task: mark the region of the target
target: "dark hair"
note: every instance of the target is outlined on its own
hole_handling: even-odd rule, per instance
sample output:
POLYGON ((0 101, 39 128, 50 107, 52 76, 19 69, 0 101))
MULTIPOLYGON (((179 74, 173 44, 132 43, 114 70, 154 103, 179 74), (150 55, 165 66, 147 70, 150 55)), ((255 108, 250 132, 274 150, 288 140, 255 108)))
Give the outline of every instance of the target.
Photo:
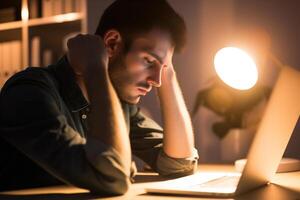
POLYGON ((109 6, 104 12, 101 18, 99 23, 95 34, 100 35, 102 38, 106 32, 111 29, 115 29, 119 31, 125 43, 125 49, 128 50, 134 38, 139 35, 147 32, 154 28, 159 28, 170 33, 172 41, 176 52, 180 51, 184 47, 186 40, 186 28, 185 24, 183 20, 174 10, 168 3, 166 0, 117 0, 109 6))

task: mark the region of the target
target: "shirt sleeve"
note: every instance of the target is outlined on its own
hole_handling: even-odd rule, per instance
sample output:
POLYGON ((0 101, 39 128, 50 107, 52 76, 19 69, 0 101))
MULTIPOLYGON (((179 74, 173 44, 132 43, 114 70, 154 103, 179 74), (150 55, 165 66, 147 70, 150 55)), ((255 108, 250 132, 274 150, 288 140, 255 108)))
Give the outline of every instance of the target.
POLYGON ((187 158, 173 158, 164 153, 163 148, 163 129, 153 120, 143 114, 137 106, 131 106, 130 135, 132 150, 135 155, 140 158, 148 164, 154 170, 160 174, 160 175, 173 178, 193 174, 197 168, 198 154, 195 148, 192 156, 187 158))
POLYGON ((101 142, 92 138, 85 139, 72 127, 69 124, 50 88, 45 85, 39 84, 28 83, 24 84, 18 84, 7 88, 1 93, 0 104, 0 136, 6 140, 50 174, 64 182, 83 188, 90 190, 92 192, 106 194, 122 194, 127 191, 130 183, 129 175, 124 171, 123 163, 120 162, 119 155, 117 151, 101 142))

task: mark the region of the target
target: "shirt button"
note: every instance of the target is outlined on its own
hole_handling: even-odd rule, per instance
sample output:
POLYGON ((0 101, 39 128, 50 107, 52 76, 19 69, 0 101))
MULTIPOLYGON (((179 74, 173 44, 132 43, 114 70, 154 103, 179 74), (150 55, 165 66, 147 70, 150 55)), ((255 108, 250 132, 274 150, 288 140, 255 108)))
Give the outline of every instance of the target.
POLYGON ((86 119, 87 117, 87 115, 83 114, 81 116, 82 119, 86 119))

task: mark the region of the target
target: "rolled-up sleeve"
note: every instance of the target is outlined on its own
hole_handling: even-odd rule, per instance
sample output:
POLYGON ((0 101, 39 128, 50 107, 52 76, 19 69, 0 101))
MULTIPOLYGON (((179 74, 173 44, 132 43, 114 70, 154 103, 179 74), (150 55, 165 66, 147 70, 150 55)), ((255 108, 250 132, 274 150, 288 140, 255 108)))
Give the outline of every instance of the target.
POLYGON ((6 89, 2 94, 0 105, 0 132, 2 137, 11 144, 53 176, 64 182, 83 188, 87 189, 94 193, 111 194, 122 194, 126 192, 130 183, 130 179, 129 175, 125 173, 123 165, 120 161, 118 152, 103 143, 92 138, 83 138, 74 128, 70 126, 67 119, 60 109, 56 99, 51 92, 51 88, 48 90, 46 85, 31 84, 19 84, 6 89))
POLYGON ((130 134, 131 144, 133 153, 147 163, 150 167, 161 175, 172 178, 193 174, 197 170, 198 158, 198 154, 195 148, 193 150, 193 154, 191 157, 183 158, 173 158, 167 155, 163 150, 163 129, 153 120, 143 114, 137 106, 131 106, 131 111, 130 134))
POLYGON ((157 172, 163 176, 174 178, 189 175, 194 173, 197 169, 198 154, 196 149, 193 149, 193 154, 191 157, 183 158, 173 158, 165 154, 163 150, 160 151, 156 162, 157 162, 157 172))

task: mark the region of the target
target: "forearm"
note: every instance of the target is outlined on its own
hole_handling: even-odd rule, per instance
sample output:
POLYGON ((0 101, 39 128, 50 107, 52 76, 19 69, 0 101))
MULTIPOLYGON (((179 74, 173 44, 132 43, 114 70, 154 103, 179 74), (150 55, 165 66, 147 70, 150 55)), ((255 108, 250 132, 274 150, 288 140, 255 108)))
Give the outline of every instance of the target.
POLYGON ((90 99, 91 109, 88 120, 89 131, 88 132, 88 136, 98 139, 104 143, 114 148, 119 153, 125 168, 126 172, 130 172, 131 154, 130 143, 122 108, 119 100, 115 90, 113 87, 106 69, 96 68, 94 71, 90 70, 85 78, 85 82, 89 99, 90 99))
POLYGON ((163 147, 166 154, 172 157, 177 158, 183 158, 192 156, 194 146, 193 131, 191 122, 190 117, 185 104, 176 76, 175 72, 171 71, 168 75, 163 77, 162 86, 158 90, 162 112, 163 118, 164 132, 163 147))

